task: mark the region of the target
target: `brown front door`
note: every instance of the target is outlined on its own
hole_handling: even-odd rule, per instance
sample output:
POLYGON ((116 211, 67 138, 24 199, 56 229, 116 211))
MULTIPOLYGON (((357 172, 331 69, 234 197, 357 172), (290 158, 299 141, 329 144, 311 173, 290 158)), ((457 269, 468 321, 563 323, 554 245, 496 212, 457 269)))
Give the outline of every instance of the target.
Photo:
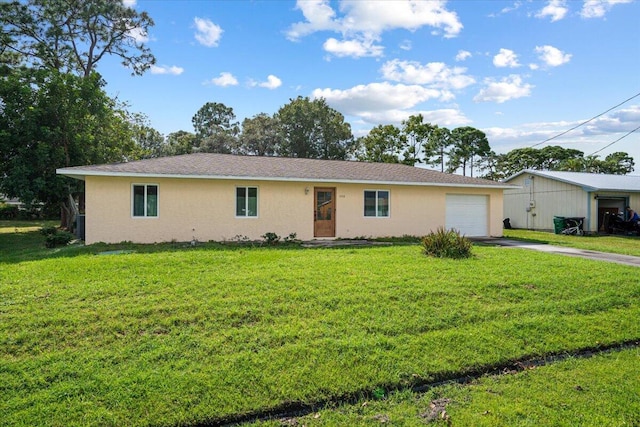
POLYGON ((314 191, 315 196, 314 237, 335 237, 335 188, 315 188, 314 191))

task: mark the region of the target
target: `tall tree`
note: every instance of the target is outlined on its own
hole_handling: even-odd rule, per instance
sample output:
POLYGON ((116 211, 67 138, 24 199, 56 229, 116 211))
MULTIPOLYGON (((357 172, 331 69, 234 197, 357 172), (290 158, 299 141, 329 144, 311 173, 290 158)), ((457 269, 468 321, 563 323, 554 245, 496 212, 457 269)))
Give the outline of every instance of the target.
POLYGON ((0 25, 5 36, 0 38, 0 45, 18 53, 29 63, 36 67, 75 73, 87 78, 95 70, 98 62, 108 55, 114 55, 120 58, 124 66, 130 68, 133 74, 140 75, 155 63, 155 59, 145 44, 149 28, 153 26, 153 21, 146 12, 138 12, 124 5, 122 0, 27 0, 0 3, 0 25))
POLYGON ((137 151, 136 156, 143 159, 148 158, 155 158, 167 155, 167 147, 164 136, 150 125, 147 117, 142 114, 134 114, 131 120, 132 132, 137 151))
POLYGON ((195 131, 197 151, 205 152, 222 153, 226 154, 233 153, 237 150, 239 128, 233 109, 221 103, 213 102, 208 102, 199 109, 193 117, 192 121, 195 131))
POLYGON ((594 173, 617 174, 628 174, 634 170, 634 159, 624 152, 613 153, 602 159, 595 155, 584 156, 583 152, 575 149, 568 149, 558 146, 549 146, 541 149, 529 148, 514 149, 505 154, 499 155, 496 164, 496 170, 497 176, 508 177, 524 169, 568 171, 594 173))
POLYGON ((61 204, 65 226, 72 229, 75 218, 75 204, 70 196, 80 189, 81 183, 56 175, 56 168, 126 160, 135 150, 127 115, 102 90, 103 82, 96 73, 84 78, 51 70, 15 72, 0 80, 0 97, 3 103, 0 112, 0 177, 0 192, 18 198, 28 206, 40 203, 47 205, 61 204))
POLYGON ((173 132, 167 135, 165 151, 166 155, 176 155, 189 154, 193 152, 195 145, 196 136, 193 133, 182 130, 179 131, 173 132))
POLYGON ((506 177, 510 176, 525 169, 532 169, 537 170, 541 169, 540 150, 534 148, 526 147, 512 150, 507 153, 502 155, 498 158, 497 167, 500 173, 506 177))
POLYGON ((444 172, 447 157, 449 154, 449 149, 452 143, 451 138, 451 132, 448 128, 435 126, 435 128, 430 132, 426 142, 423 144, 423 148, 425 155, 425 163, 432 166, 440 166, 441 171, 444 172))
MULTIPOLYGON (((37 201, 48 203, 54 198, 60 201, 63 212, 71 213, 64 225, 73 224, 76 207, 70 192, 53 197, 52 191, 72 191, 75 184, 68 182, 64 188, 49 181, 56 181, 55 167, 80 165, 119 157, 130 158, 135 156, 134 146, 130 145, 131 135, 119 135, 126 114, 114 102, 104 98, 99 77, 94 74, 99 62, 106 56, 117 56, 136 75, 140 75, 154 63, 155 59, 143 42, 153 22, 145 12, 139 13, 123 4, 123 0, 16 0, 0 2, 0 51, 5 59, 9 53, 15 54, 13 64, 2 61, 4 72, 24 81, 25 76, 17 64, 42 70, 35 81, 31 81, 31 95, 39 97, 40 107, 12 119, 24 121, 25 133, 12 128, 7 138, 16 142, 39 127, 41 131, 55 129, 46 138, 34 134, 40 148, 37 153, 57 153, 60 147, 74 148, 65 152, 65 161, 61 163, 54 158, 47 162, 47 170, 39 170, 36 163, 29 167, 28 159, 13 159, 12 164, 22 163, 24 176, 39 172, 39 183, 50 183, 48 191, 24 192, 23 196, 29 202, 29 196, 43 197, 37 201), (84 112, 80 105, 73 109, 64 104, 70 100, 64 97, 80 88, 85 98, 77 96, 73 102, 89 102, 89 98, 100 99, 98 107, 106 107, 110 110, 101 114, 84 112), (67 131, 74 129, 84 120, 87 127, 101 116, 106 120, 89 135, 82 132, 71 136, 67 131), (51 90, 59 93, 59 108, 65 110, 51 116, 44 113, 55 108, 46 101, 55 103, 55 99, 44 96, 51 90), (120 144, 115 147, 106 142, 112 136, 120 138, 120 144), (87 80, 86 87, 76 76, 87 80), (83 144, 69 143, 83 139, 83 144), (122 153, 125 147, 132 151, 122 153), (54 122, 59 119, 66 122, 54 122)), ((33 148, 33 141, 19 155, 34 155, 28 150, 33 148)), ((4 83, 20 85, 14 80, 7 79, 4 83)), ((84 105, 91 111, 92 106, 84 105)))
POLYGON ((311 100, 307 97, 298 97, 279 109, 276 116, 280 124, 282 135, 282 147, 279 153, 284 156, 326 159, 345 159, 350 148, 353 143, 353 137, 350 125, 345 122, 342 114, 328 106, 323 98, 311 100))
POLYGON ((634 171, 634 159, 625 152, 615 152, 606 156, 604 160, 605 168, 605 173, 614 174, 620 174, 618 175, 628 174, 634 171))
POLYGON ((480 157, 476 163, 476 170, 480 172, 479 177, 486 179, 498 181, 506 177, 498 170, 498 162, 501 156, 497 154, 491 149, 486 155, 480 157))
POLYGON ((379 125, 370 130, 368 135, 357 139, 354 148, 356 160, 369 162, 392 163, 400 163, 403 149, 406 145, 406 141, 405 136, 400 129, 393 125, 379 125))
POLYGON ((265 113, 260 113, 251 118, 245 118, 242 123, 242 130, 240 138, 239 154, 265 156, 272 156, 277 155, 282 144, 282 137, 277 119, 265 113))
POLYGON ((425 123, 422 114, 420 114, 411 116, 402 122, 402 130, 405 136, 405 144, 402 163, 413 166, 417 163, 423 163, 422 154, 425 144, 428 140, 431 134, 436 127, 429 123, 425 123))
POLYGON ((463 175, 466 175, 467 165, 470 169, 470 176, 473 176, 473 172, 474 158, 478 156, 486 156, 490 151, 489 143, 486 137, 485 133, 475 128, 466 126, 464 127, 455 128, 451 133, 452 148, 450 156, 449 172, 452 172, 462 167, 463 175))
POLYGON ((564 169, 564 165, 572 160, 582 160, 585 154, 581 151, 573 149, 569 149, 558 146, 547 146, 539 150, 538 156, 539 162, 538 168, 545 170, 560 170, 564 169))

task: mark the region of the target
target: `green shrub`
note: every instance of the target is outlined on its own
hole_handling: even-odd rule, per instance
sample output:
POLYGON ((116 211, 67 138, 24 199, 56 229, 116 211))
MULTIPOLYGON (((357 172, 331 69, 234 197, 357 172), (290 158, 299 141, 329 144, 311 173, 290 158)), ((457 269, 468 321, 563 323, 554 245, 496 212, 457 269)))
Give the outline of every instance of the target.
POLYGON ((284 238, 284 242, 287 243, 298 243, 299 241, 297 238, 297 233, 293 232, 288 235, 288 236, 284 238))
POLYGON ((60 246, 65 246, 75 238, 73 234, 66 231, 60 231, 56 229, 54 233, 46 235, 45 246, 48 248, 52 248, 60 246))
POLYGON ((446 230, 442 227, 439 227, 436 232, 431 232, 422 238, 423 252, 428 256, 443 258, 452 258, 457 259, 471 257, 471 252, 472 244, 469 239, 463 236, 455 229, 446 230))
POLYGON ((267 244, 272 245, 277 245, 280 240, 282 238, 275 233, 273 232, 268 232, 261 236, 267 244))
POLYGON ((17 219, 19 215, 19 209, 17 206, 9 205, 4 203, 0 203, 0 219, 4 220, 17 219))
POLYGON ((59 231, 57 227, 53 226, 46 226, 48 227, 43 227, 40 229, 40 233, 45 236, 55 235, 59 231))

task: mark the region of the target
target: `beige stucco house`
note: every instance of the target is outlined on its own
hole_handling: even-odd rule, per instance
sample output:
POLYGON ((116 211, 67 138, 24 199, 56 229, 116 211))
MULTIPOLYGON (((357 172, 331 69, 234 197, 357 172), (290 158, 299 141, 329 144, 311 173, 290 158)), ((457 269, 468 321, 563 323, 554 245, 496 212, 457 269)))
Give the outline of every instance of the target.
POLYGON ((467 236, 502 236, 503 190, 512 187, 507 184, 439 172, 406 165, 273 157, 244 156, 199 153, 114 164, 59 168, 56 173, 85 181, 86 212, 85 243, 129 241, 143 243, 170 241, 223 241, 245 237, 258 240, 268 231, 282 236, 296 233, 298 239, 377 237, 410 235, 419 236, 441 227, 458 229, 467 236))
POLYGON ((592 233, 604 231, 604 215, 623 213, 626 206, 630 206, 635 210, 640 210, 640 176, 628 175, 616 175, 570 172, 524 170, 504 180, 506 184, 513 184, 515 188, 504 190, 504 214, 514 228, 523 228, 535 230, 554 230, 553 216, 583 218, 583 231, 592 233))

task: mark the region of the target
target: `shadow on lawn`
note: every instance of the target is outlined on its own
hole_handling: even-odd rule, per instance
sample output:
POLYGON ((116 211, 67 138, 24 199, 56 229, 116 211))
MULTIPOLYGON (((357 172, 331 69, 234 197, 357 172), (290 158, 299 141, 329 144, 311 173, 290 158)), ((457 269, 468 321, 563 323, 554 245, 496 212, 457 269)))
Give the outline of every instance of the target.
MULTIPOLYGON (((346 244, 318 246, 314 245, 308 246, 300 241, 271 244, 261 241, 200 242, 172 242, 152 244, 137 244, 129 242, 123 242, 115 244, 97 243, 90 245, 85 245, 81 242, 71 244, 65 247, 45 248, 45 238, 37 229, 35 231, 0 233, 0 265, 47 259, 68 258, 86 255, 113 255, 135 253, 151 253, 214 250, 242 250, 253 249, 306 250, 315 248, 320 249, 355 249, 370 246, 359 241, 355 244, 346 244)), ((376 243, 384 246, 389 245, 393 243, 376 243)))
POLYGON ((500 241, 511 240, 521 242, 529 244, 550 244, 549 240, 543 240, 531 238, 509 237, 498 237, 496 238, 470 238, 470 239, 474 245, 483 246, 500 246, 500 241))

